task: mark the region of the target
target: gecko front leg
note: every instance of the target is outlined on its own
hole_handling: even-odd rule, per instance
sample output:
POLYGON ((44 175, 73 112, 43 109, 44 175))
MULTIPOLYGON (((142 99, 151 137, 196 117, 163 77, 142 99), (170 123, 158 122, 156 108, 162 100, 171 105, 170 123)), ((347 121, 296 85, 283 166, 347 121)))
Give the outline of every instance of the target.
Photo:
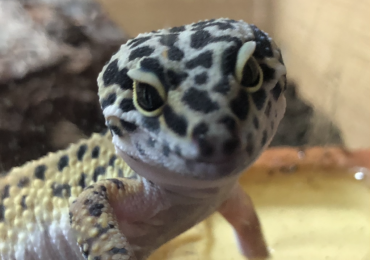
POLYGON ((86 188, 72 204, 70 207, 70 220, 72 229, 75 231, 78 244, 81 250, 83 255, 86 259, 101 260, 114 260, 112 259, 136 260, 132 249, 125 235, 120 232, 118 222, 112 204, 117 202, 118 200, 122 201, 127 200, 141 188, 136 181, 125 179, 108 179, 96 183, 86 188))
POLYGON ((115 178, 111 179, 102 180, 86 188, 70 206, 70 222, 76 236, 77 242, 85 258, 96 260, 111 260, 115 259, 133 260, 145 258, 147 254, 151 251, 150 244, 147 248, 145 243, 138 243, 137 241, 147 241, 152 229, 158 228, 157 214, 168 208, 162 195, 161 190, 144 179, 115 178), (130 239, 133 239, 136 243, 130 245, 130 239))
POLYGON ((269 257, 269 253, 262 232, 259 220, 251 199, 243 190, 241 186, 238 183, 234 188, 229 198, 223 203, 219 209, 219 211, 222 215, 233 227, 241 253, 250 259, 256 260, 259 259, 265 259, 269 257))

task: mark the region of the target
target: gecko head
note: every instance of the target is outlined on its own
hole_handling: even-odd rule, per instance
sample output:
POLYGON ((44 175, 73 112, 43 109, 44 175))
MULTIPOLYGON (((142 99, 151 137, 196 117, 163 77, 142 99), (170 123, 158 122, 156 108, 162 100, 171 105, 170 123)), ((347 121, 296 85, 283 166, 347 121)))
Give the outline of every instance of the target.
POLYGON ((141 34, 125 43, 105 66, 98 79, 100 101, 107 124, 113 135, 113 142, 118 152, 137 173, 146 176, 153 173, 159 175, 166 173, 170 176, 204 180, 215 180, 235 176, 254 161, 271 140, 285 111, 285 99, 283 93, 286 87, 286 72, 280 51, 269 36, 254 26, 244 22, 221 18, 221 19, 204 21, 188 25, 141 34))

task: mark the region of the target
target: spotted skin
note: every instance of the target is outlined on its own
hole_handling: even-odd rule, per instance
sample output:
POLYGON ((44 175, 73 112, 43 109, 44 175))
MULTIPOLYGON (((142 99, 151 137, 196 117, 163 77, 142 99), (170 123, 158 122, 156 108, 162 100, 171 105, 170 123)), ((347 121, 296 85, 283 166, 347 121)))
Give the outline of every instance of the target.
POLYGON ((221 18, 141 34, 125 43, 105 66, 98 78, 100 104, 109 130, 106 134, 97 134, 66 149, 14 169, 5 177, 0 180, 0 259, 102 259, 145 259, 160 246, 218 210, 233 227, 242 253, 251 259, 265 259, 268 253, 259 222, 251 201, 237 183, 240 172, 252 164, 271 140, 285 111, 285 99, 283 94, 286 84, 286 74, 280 51, 270 37, 255 26, 244 22, 221 18))

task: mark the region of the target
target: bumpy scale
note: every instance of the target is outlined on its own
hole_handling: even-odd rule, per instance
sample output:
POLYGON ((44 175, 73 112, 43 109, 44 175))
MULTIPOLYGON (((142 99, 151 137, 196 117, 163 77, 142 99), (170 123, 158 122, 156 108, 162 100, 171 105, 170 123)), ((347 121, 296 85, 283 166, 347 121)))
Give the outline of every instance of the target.
POLYGON ((124 44, 103 69, 98 78, 100 103, 110 132, 104 135, 97 134, 65 150, 47 156, 14 169, 5 177, 0 180, 0 256, 1 260, 16 259, 89 259, 93 260, 114 259, 145 259, 155 249, 218 210, 234 228, 241 251, 246 256, 252 258, 265 258, 268 254, 259 223, 251 201, 237 183, 238 175, 255 160, 271 140, 285 111, 285 99, 283 95, 286 84, 286 73, 280 51, 270 37, 253 25, 229 19, 216 19, 141 34, 124 44))

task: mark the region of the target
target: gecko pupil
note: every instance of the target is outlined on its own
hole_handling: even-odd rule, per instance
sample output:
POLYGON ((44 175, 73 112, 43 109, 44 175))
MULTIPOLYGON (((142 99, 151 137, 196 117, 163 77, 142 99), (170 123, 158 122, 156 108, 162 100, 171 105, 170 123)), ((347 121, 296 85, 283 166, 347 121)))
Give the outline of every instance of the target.
POLYGON ((141 108, 147 111, 153 111, 161 107, 164 103, 157 90, 152 86, 146 83, 141 83, 141 82, 137 84, 136 93, 137 97, 137 101, 141 108))
POLYGON ((256 62, 253 58, 250 58, 246 63, 243 69, 242 76, 241 85, 248 88, 249 87, 253 87, 257 85, 259 81, 259 73, 258 66, 256 62))

